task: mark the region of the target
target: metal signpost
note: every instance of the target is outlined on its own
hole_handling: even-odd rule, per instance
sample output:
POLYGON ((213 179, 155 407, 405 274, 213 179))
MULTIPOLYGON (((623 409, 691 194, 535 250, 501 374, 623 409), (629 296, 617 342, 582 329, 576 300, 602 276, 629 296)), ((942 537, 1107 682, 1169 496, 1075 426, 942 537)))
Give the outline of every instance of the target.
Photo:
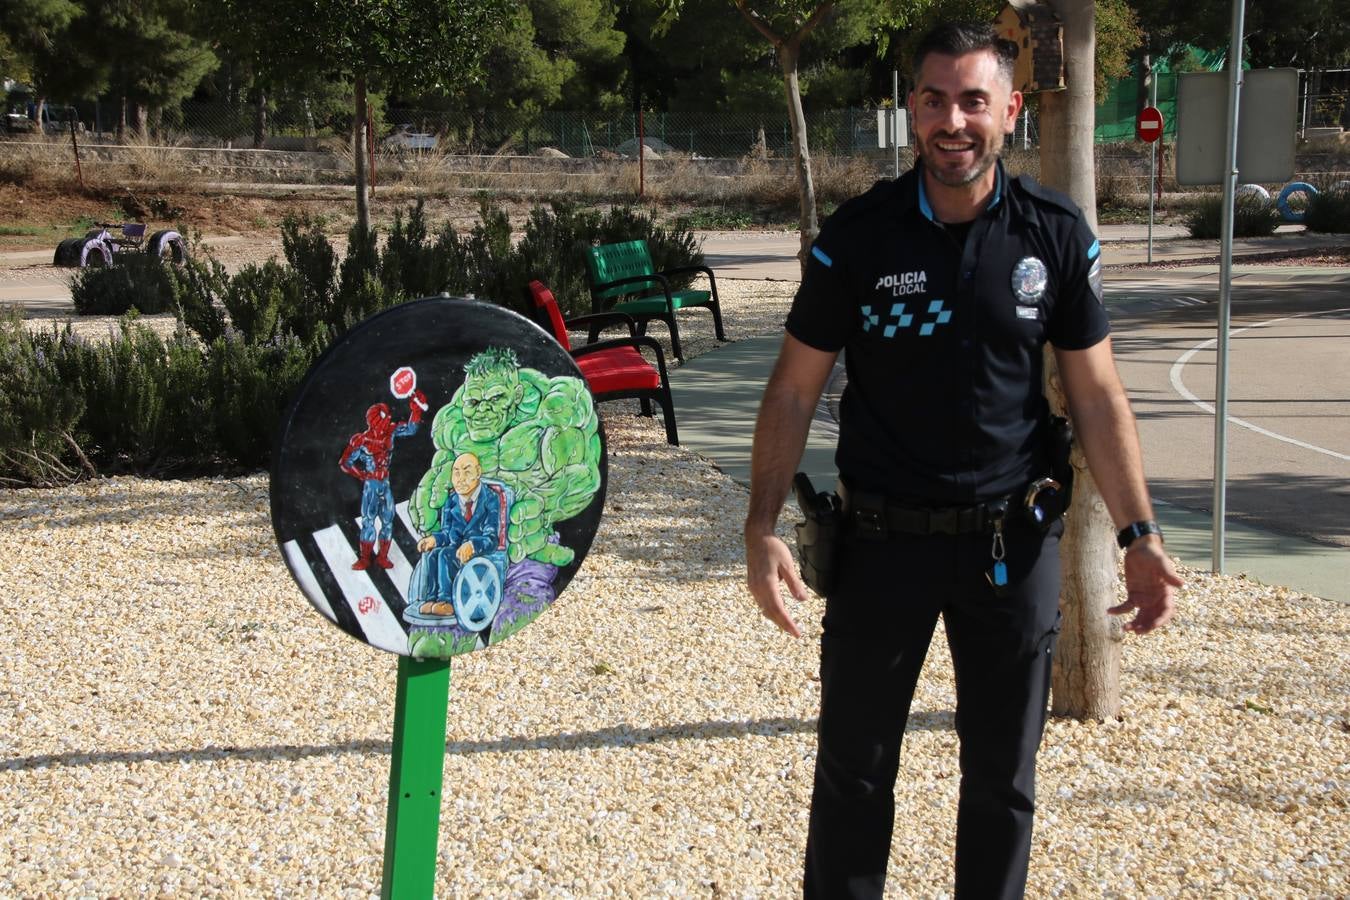
POLYGON ((1233 2, 1228 73, 1183 74, 1178 81, 1176 163, 1178 184, 1191 185, 1223 184, 1220 286, 1216 358, 1212 571, 1223 574, 1225 568, 1224 549, 1226 505, 1226 438, 1229 348, 1232 295, 1232 253, 1236 187, 1240 179, 1252 183, 1270 183, 1286 180, 1293 175, 1297 74, 1294 69, 1241 70, 1245 2, 1233 2), (1239 119, 1260 125, 1239 131, 1239 119), (1223 153, 1218 152, 1221 135, 1223 139, 1223 153))
POLYGON ((1164 122, 1161 112, 1155 106, 1149 106, 1140 111, 1136 124, 1136 135, 1138 139, 1150 145, 1150 169, 1147 262, 1151 265, 1152 259, 1154 213, 1154 191, 1156 179, 1156 148, 1151 146, 1163 136, 1164 122))
POLYGON ((288 568, 311 606, 350 636, 399 655, 381 898, 434 897, 452 656, 493 646, 527 626, 550 606, 579 568, 599 526, 607 480, 605 439, 586 381, 570 355, 537 325, 501 306, 443 295, 399 305, 371 317, 342 336, 310 369, 282 423, 270 481, 273 527, 288 568), (527 517, 512 505, 517 494, 536 497, 527 517), (545 468, 545 458, 572 459, 564 475, 545 468), (535 459, 535 465, 505 469, 501 459, 535 459))
MULTIPOLYGON (((898 105, 891 108, 878 109, 876 113, 878 137, 878 147, 882 149, 889 147, 893 148, 893 160, 895 177, 899 178, 899 148, 908 146, 908 110, 898 105)), ((898 104, 898 82, 896 86, 896 99, 898 104)))

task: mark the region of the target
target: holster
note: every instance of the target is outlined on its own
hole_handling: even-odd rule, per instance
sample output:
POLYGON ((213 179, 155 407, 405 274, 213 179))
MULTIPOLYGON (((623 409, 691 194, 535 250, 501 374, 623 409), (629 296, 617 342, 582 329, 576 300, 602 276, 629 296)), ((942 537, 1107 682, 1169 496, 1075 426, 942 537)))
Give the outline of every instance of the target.
POLYGON ((824 596, 832 589, 837 575, 836 561, 838 544, 843 520, 840 499, 833 493, 816 492, 807 474, 798 472, 794 477, 793 486, 798 504, 806 520, 795 526, 798 559, 803 582, 819 595, 824 596))
POLYGON ((1061 484, 1062 512, 1067 512, 1071 502, 1074 477, 1074 469, 1070 459, 1074 436, 1071 422, 1063 417, 1051 416, 1049 431, 1049 454, 1052 476, 1061 484))

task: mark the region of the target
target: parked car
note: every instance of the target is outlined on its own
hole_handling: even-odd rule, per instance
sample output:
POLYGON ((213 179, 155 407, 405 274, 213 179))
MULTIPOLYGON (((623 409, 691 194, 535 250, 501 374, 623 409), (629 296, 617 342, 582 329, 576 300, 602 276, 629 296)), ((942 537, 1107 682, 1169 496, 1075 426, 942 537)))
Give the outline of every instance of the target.
POLYGON ((382 141, 382 147, 393 150, 431 150, 437 146, 437 139, 434 134, 415 131, 412 124, 404 124, 396 127, 395 131, 382 141))
POLYGON ((8 133, 19 134, 36 132, 37 128, 37 123, 22 112, 8 112, 5 117, 5 131, 8 133))
MULTIPOLYGON (((42 131, 47 134, 59 134, 68 133, 73 122, 76 131, 81 133, 85 131, 84 123, 79 120, 76 110, 70 107, 53 106, 49 104, 43 106, 42 131)), ((5 117, 5 131, 9 133, 37 133, 39 124, 20 108, 12 107, 5 117)))

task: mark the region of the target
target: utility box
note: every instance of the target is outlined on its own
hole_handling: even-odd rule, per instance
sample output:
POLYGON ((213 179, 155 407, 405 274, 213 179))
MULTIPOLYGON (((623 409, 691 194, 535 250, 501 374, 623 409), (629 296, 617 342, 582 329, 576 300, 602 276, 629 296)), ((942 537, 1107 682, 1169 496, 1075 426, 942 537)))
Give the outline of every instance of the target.
POLYGON ((1017 49, 1013 83, 1014 89, 1025 93, 1065 90, 1063 36, 1062 24, 1050 6, 1040 2, 1009 2, 995 19, 994 26, 999 36, 1013 43, 1017 49))

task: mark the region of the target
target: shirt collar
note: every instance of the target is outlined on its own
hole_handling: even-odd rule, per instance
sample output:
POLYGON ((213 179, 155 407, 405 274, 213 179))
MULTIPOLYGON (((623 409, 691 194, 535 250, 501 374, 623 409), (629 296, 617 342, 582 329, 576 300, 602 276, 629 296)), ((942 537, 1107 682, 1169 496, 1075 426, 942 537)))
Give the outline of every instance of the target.
MULTIPOLYGON (((930 221, 935 221, 933 212, 927 196, 922 170, 922 161, 918 160, 912 170, 915 174, 917 185, 917 205, 920 212, 930 221)), ((993 194, 984 211, 992 211, 998 207, 1003 197, 1006 175, 1001 158, 995 164, 996 175, 993 194)))

